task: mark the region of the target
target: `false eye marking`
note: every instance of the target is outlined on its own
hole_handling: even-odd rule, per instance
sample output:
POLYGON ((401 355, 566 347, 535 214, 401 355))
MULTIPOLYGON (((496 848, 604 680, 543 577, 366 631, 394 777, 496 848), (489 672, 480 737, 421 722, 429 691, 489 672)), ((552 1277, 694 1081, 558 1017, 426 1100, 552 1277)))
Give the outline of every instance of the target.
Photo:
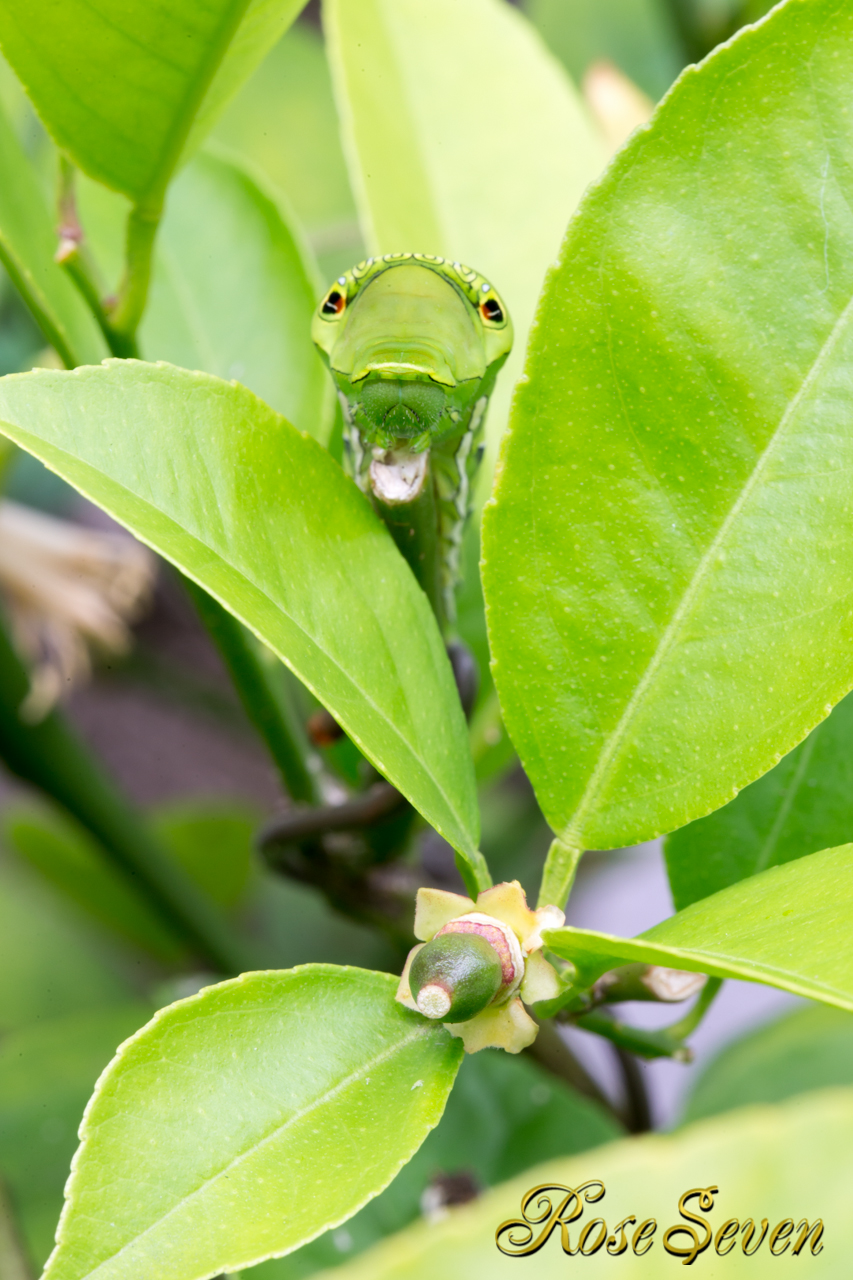
MULTIPOLYGON (((342 314, 346 306, 346 297, 337 287, 333 287, 327 295, 322 304, 321 311, 324 316, 338 316, 342 314)), ((345 279, 341 282, 345 283, 345 279)))
POLYGON ((504 310, 496 296, 493 295, 484 299, 481 303, 479 309, 481 316, 485 322, 495 325, 502 325, 505 320, 504 310))

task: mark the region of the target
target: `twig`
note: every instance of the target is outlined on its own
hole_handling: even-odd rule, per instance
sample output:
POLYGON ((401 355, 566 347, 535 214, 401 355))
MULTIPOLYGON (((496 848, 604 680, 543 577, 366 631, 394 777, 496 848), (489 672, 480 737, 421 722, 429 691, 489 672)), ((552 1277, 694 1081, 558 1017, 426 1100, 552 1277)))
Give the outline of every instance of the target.
POLYGON ((618 1045, 614 1045, 614 1052, 620 1068, 624 1093, 624 1106, 623 1119, 629 1133, 641 1133, 651 1130, 652 1122, 650 1104, 642 1069, 636 1057, 618 1045))
POLYGON ((298 808, 272 819, 260 832, 257 838, 258 847, 267 855, 273 854, 278 846, 297 843, 329 833, 369 827, 379 820, 389 816, 406 802, 401 793, 388 782, 375 783, 364 795, 338 805, 321 808, 298 808))

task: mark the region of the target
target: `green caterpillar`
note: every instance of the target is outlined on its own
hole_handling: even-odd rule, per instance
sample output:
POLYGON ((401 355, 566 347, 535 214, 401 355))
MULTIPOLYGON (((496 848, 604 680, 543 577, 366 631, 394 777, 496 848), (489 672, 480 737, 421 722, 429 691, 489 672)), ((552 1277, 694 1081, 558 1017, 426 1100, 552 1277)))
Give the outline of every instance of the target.
POLYGON ((485 412, 498 372, 511 351, 513 333, 508 311, 496 291, 480 274, 461 264, 421 253, 395 253, 365 260, 337 279, 315 312, 311 333, 334 379, 343 411, 345 465, 355 481, 371 498, 429 597, 444 628, 452 623, 463 531, 470 511, 472 485, 481 456, 485 412))

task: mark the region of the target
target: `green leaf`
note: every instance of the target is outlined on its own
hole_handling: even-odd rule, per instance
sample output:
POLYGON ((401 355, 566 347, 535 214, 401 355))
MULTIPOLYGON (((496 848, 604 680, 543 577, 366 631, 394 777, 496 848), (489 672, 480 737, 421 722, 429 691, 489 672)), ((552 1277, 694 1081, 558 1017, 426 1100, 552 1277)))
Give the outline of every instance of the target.
POLYGON ((205 94, 191 127, 184 154, 191 154, 203 140, 217 120, 226 106, 281 38, 304 7, 306 0, 250 0, 242 5, 242 20, 205 94))
POLYGON ((209 0, 203 5, 150 4, 145 0, 127 0, 119 7, 102 0, 0 0, 0 44, 56 142, 86 173, 139 203, 157 209, 195 121, 194 142, 295 16, 302 0, 209 0))
POLYGON ((498 380, 487 423, 490 459, 506 421, 512 387, 521 370, 525 342, 544 274, 555 256, 568 219, 584 188, 603 166, 604 153, 571 84, 524 17, 499 0, 325 0, 325 25, 351 178, 371 253, 412 249, 458 259, 491 277, 508 305, 515 328, 515 350, 498 380))
POLYGON ((156 1272, 160 1280, 194 1280, 287 1252, 345 1219, 386 1186, 439 1120, 462 1056, 461 1046, 441 1027, 407 1011, 394 1000, 397 978, 355 969, 307 966, 289 971, 252 973, 206 990, 163 1011, 125 1045, 101 1079, 87 1111, 55 1253, 44 1275, 51 1280, 137 1280, 156 1272))
POLYGON ((579 83, 592 63, 602 59, 612 61, 641 88, 655 99, 661 97, 681 70, 685 61, 668 6, 660 0, 527 0, 523 7, 553 52, 558 56, 574 79, 579 83))
POLYGON ((685 1122, 704 1118, 732 1108, 762 1102, 778 1102, 802 1092, 841 1085, 853 1085, 853 1018, 847 1013, 828 1007, 812 1007, 799 1010, 729 1044, 704 1069, 692 1089, 684 1115, 685 1122))
POLYGON ((348 1221, 345 1233, 330 1232, 287 1258, 264 1263, 252 1280, 294 1280, 324 1266, 334 1266, 342 1260, 342 1253, 354 1255, 415 1220, 422 1213, 422 1197, 437 1175, 466 1175, 483 1188, 501 1181, 542 1160, 586 1150, 622 1136, 622 1128, 602 1109, 535 1065, 527 1056, 483 1052, 465 1056, 441 1121, 416 1154, 384 1192, 348 1221))
POLYGON ((623 963, 641 962, 760 982, 853 1011, 853 845, 849 844, 772 868, 691 905, 632 940, 571 927, 547 932, 548 948, 577 965, 586 986, 604 972, 623 963))
MULTIPOLYGON (((15 806, 4 814, 3 833, 14 850, 62 893, 111 930, 170 964, 180 960, 185 951, 180 935, 174 933, 105 857, 102 850, 83 828, 56 812, 15 806)), ((257 825, 257 814, 234 804, 197 801, 168 806, 152 816, 152 828, 165 847, 215 903, 226 908, 235 906, 246 893, 250 874, 253 835, 257 825)))
POLYGON ((149 303, 139 335, 145 356, 242 382, 295 425, 326 443, 335 411, 333 386, 310 338, 310 323, 319 295, 318 270, 284 208, 255 177, 220 155, 201 155, 180 174, 172 186, 158 242, 149 303))
POLYGON ((153 828, 162 841, 200 888, 222 907, 229 908, 236 906, 244 897, 251 873, 253 841, 258 822, 258 814, 247 806, 225 801, 184 800, 161 808, 152 817, 153 828))
POLYGON ((138 1003, 91 1010, 38 1023, 12 1033, 0 1042, 0 1175, 9 1187, 31 1256, 40 1269, 53 1248, 56 1225, 63 1203, 63 1190, 77 1142, 77 1133, 86 1103, 99 1076, 113 1055, 117 1044, 133 1033, 151 1013, 151 1007, 138 1003))
POLYGON ((152 953, 163 962, 174 963, 182 957, 181 941, 133 889, 117 869, 105 860, 103 852, 85 831, 57 813, 19 808, 4 815, 4 835, 17 854, 34 868, 57 890, 113 932, 152 953))
POLYGON ((769 772, 741 792, 731 803, 669 836, 664 845, 669 881, 677 909, 769 867, 845 842, 853 835, 853 698, 847 696, 801 745, 769 772))
POLYGON ((45 337, 68 367, 81 363, 96 363, 106 354, 106 347, 91 313, 67 275, 54 261, 57 238, 38 180, 4 112, 0 107, 0 260, 25 301, 45 337))
MULTIPOLYGON (((436 1224, 418 1223, 351 1264, 323 1275, 330 1280, 467 1280, 480 1275, 496 1280, 532 1273, 539 1280, 561 1280, 573 1272, 638 1280, 677 1274, 682 1259, 665 1254, 661 1241, 667 1227, 685 1223, 678 1211, 679 1197, 692 1187, 718 1186, 711 1212, 696 1210, 696 1199, 687 1203, 709 1223, 713 1234, 730 1218, 759 1220, 767 1217, 771 1231, 778 1221, 794 1216, 796 1242, 802 1217, 824 1221, 823 1251, 813 1258, 808 1243, 790 1269, 818 1274, 821 1280, 847 1280, 853 1233, 849 1205, 853 1190, 853 1167, 848 1156, 853 1138, 853 1090, 845 1089, 800 1099, 781 1107, 759 1107, 696 1124, 674 1135, 651 1135, 623 1140, 595 1153, 539 1165, 436 1224), (602 1249, 593 1259, 578 1259, 577 1268, 562 1250, 559 1227, 533 1258, 504 1257, 495 1248, 495 1232, 500 1223, 519 1219, 522 1196, 535 1186, 576 1188, 593 1179, 603 1181, 606 1194, 597 1202, 583 1206, 583 1216, 568 1226, 570 1248, 577 1251, 580 1233, 593 1218, 603 1218, 617 1245, 622 1233, 616 1227, 629 1214, 637 1220, 627 1225, 627 1247, 615 1261, 602 1249), (658 1224, 648 1253, 637 1257, 631 1246, 634 1231, 647 1218, 658 1224)), ((745 1274, 756 1280, 769 1280, 788 1268, 771 1255, 767 1239, 747 1264, 740 1256, 717 1262, 713 1244, 697 1261, 712 1277, 745 1274)), ((586 1243, 588 1249, 601 1233, 594 1226, 586 1243)), ((688 1242, 682 1234, 672 1242, 679 1247, 688 1242)), ((707 1231, 699 1226, 696 1239, 703 1240, 707 1231)), ((552 1194, 553 1208, 561 1202, 552 1194)))
POLYGON ((0 380, 0 430, 43 461, 172 562, 240 618, 311 688, 375 765, 466 858, 481 882, 487 873, 477 849, 478 821, 474 778, 464 719, 438 628, 426 600, 377 515, 327 453, 239 385, 164 365, 111 361, 107 365, 66 374, 41 371, 0 380))
MULTIPOLYGON (((853 437, 847 427, 853 376, 853 170, 847 163, 853 127, 845 102, 853 67, 853 13, 833 0, 782 5, 680 78, 648 128, 635 135, 582 206, 547 282, 484 536, 484 579, 497 686, 509 730, 550 824, 570 849, 626 846, 673 829, 722 805, 800 742, 853 685, 848 469, 853 465, 853 437)), ((554 901, 566 893, 568 868, 554 860, 547 888, 554 901)))

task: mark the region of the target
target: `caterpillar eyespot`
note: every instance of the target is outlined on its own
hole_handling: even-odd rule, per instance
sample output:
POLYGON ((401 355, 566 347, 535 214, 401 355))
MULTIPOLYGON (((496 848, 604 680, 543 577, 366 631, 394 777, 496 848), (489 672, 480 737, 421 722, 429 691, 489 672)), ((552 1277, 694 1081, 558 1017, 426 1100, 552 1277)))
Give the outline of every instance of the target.
POLYGON ((485 321, 490 323, 501 324, 504 320, 504 314, 500 304, 495 297, 491 297, 484 300, 481 304, 479 309, 482 316, 485 321))
POLYGON ((346 304, 346 298, 338 289, 332 289, 328 294, 322 304, 321 309, 323 315, 339 315, 344 311, 346 304))

